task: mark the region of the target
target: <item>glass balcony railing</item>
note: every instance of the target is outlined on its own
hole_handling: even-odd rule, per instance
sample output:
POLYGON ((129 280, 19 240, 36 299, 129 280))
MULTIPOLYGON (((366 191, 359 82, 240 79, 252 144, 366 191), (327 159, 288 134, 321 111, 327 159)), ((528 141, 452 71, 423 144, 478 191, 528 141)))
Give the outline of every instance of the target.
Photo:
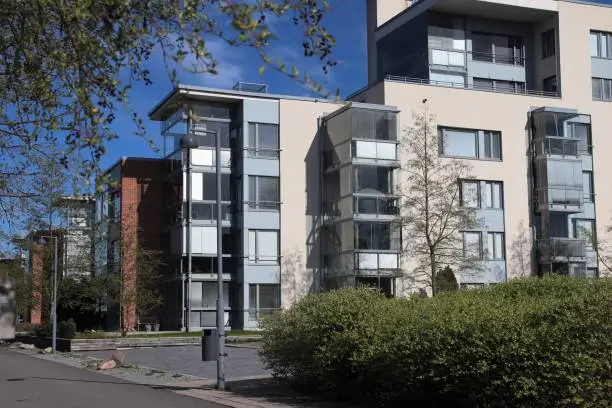
POLYGON ((536 140, 536 154, 541 155, 577 156, 580 154, 580 140, 566 137, 547 136, 536 140))
POLYGON ((581 186, 563 186, 557 187, 551 186, 551 187, 539 189, 537 191, 537 207, 540 209, 562 210, 575 211, 579 211, 583 205, 584 199, 584 193, 581 186))
POLYGON ((400 257, 399 253, 389 252, 359 251, 354 253, 354 262, 355 272, 362 275, 393 275, 399 272, 399 267, 400 257))
MULTIPOLYGON (((204 202, 192 202, 192 220, 217 220, 217 206, 215 201, 206 201, 204 202)), ((223 221, 232 221, 232 207, 230 202, 221 202, 222 218, 223 221)), ((187 215, 187 206, 185 205, 184 215, 187 215)))
POLYGON ((559 237, 553 237, 551 238, 538 240, 538 247, 541 261, 558 261, 562 260, 569 261, 581 261, 585 259, 586 255, 586 243, 584 239, 579 239, 559 237))
POLYGON ((398 216, 399 214, 398 200, 394 198, 375 196, 354 196, 354 214, 364 214, 381 215, 398 216))

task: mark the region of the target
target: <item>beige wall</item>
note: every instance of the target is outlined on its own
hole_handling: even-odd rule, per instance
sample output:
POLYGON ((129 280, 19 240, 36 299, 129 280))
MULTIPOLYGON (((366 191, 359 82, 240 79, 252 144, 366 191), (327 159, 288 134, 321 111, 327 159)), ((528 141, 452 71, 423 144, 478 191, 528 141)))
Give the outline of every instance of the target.
POLYGON ((319 212, 320 198, 319 162, 320 158, 317 136, 319 118, 338 109, 341 105, 332 103, 291 100, 280 100, 280 153, 281 213, 281 276, 282 306, 286 307, 312 290, 318 289, 320 266, 319 238, 316 233, 317 227, 321 221, 319 212))

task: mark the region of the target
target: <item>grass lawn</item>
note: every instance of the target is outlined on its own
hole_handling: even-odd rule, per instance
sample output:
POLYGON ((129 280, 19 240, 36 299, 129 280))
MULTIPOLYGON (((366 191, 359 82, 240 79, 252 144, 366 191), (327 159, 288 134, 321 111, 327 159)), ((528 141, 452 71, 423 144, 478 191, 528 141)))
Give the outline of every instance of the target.
MULTIPOLYGON (((197 337, 201 336, 201 331, 195 332, 142 332, 136 332, 128 334, 128 338, 149 338, 172 337, 197 337)), ((118 333, 114 332, 110 333, 106 332, 96 332, 94 333, 76 333, 75 339, 98 339, 120 337, 118 333)), ((230 331, 225 331, 227 336, 258 336, 262 333, 260 331, 240 330, 232 330, 230 331)))

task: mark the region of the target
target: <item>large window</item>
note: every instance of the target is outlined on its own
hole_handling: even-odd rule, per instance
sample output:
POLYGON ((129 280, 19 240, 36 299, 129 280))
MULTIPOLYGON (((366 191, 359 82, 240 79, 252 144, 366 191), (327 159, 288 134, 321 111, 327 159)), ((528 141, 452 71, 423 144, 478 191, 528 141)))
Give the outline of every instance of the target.
POLYGON ((280 308, 281 299, 280 292, 280 285, 276 284, 249 284, 249 320, 258 321, 261 317, 272 314, 280 308))
POLYGON ((442 155, 446 156, 468 158, 477 158, 484 159, 501 160, 502 156, 501 136, 500 132, 440 127, 440 151, 442 155))
POLYGON ((592 91, 593 99, 596 100, 608 101, 612 101, 612 79, 596 78, 592 78, 592 91))
POLYGON ((247 150, 250 156, 259 157, 268 157, 277 158, 279 155, 279 138, 278 125, 272 124, 249 123, 248 132, 249 132, 248 139, 248 145, 247 150))
POLYGON ((388 250, 397 249, 398 242, 393 242, 394 231, 397 227, 393 224, 380 222, 356 222, 355 231, 355 245, 356 249, 365 250, 388 250))
POLYGON ((586 241, 590 248, 594 248, 594 242, 596 241, 596 237, 595 220, 589 219, 574 219, 573 222, 574 232, 574 236, 578 239, 582 239, 586 241))
POLYGON ((493 260, 504 260, 504 232, 489 232, 487 235, 487 255, 488 259, 493 260))
POLYGON ((357 166, 354 168, 355 176, 355 193, 370 194, 392 194, 392 169, 390 168, 377 166, 357 166))
POLYGON ((555 30, 551 29, 541 34, 542 50, 542 59, 545 59, 555 55, 556 51, 555 30))
POLYGON ((275 230, 249 230, 248 233, 248 259, 249 263, 262 264, 278 264, 280 255, 279 250, 279 232, 275 230))
POLYGON ((249 176, 249 207, 253 209, 278 210, 280 206, 279 177, 257 176, 249 176))
POLYGON ((478 61, 519 65, 523 65, 524 61, 523 56, 523 42, 521 37, 500 35, 485 33, 472 33, 472 59, 478 61))
MULTIPOLYGON (((191 287, 191 295, 190 304, 192 308, 216 309, 217 293, 217 281, 204 281, 202 282, 192 282, 191 287)), ((223 294, 225 305, 229 305, 229 282, 224 282, 223 287, 223 294)))
POLYGON ((460 198, 461 206, 467 208, 480 208, 480 182, 475 180, 462 180, 461 183, 460 198))
MULTIPOLYGON (((192 199, 198 201, 216 201, 216 173, 193 173, 192 195, 192 199)), ((231 193, 230 174, 221 174, 221 201, 231 201, 231 193)))
POLYGON ((485 202, 487 208, 496 209, 503 209, 503 193, 502 182, 487 181, 485 184, 485 202))
POLYGON ((192 129, 193 131, 199 146, 212 148, 216 147, 216 135, 218 131, 222 139, 220 140, 221 148, 230 148, 230 123, 226 121, 202 121, 194 123, 192 129))
POLYGON ((607 32, 595 31, 591 31, 590 36, 590 44, 591 56, 594 57, 612 59, 612 33, 607 32))
POLYGON ((473 260, 477 260, 482 259, 482 232, 463 232, 463 252, 464 258, 473 260))

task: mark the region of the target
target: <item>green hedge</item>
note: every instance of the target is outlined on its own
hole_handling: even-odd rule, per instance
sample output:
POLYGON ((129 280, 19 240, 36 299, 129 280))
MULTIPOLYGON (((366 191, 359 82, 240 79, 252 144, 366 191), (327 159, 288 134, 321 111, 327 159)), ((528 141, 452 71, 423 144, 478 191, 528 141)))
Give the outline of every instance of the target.
POLYGON ((342 290, 307 297, 291 308, 263 322, 262 358, 274 375, 287 378, 313 391, 340 398, 369 402, 376 406, 429 407, 611 407, 612 397, 612 281, 553 277, 542 279, 524 279, 480 290, 445 293, 435 298, 387 299, 368 289, 342 290))

